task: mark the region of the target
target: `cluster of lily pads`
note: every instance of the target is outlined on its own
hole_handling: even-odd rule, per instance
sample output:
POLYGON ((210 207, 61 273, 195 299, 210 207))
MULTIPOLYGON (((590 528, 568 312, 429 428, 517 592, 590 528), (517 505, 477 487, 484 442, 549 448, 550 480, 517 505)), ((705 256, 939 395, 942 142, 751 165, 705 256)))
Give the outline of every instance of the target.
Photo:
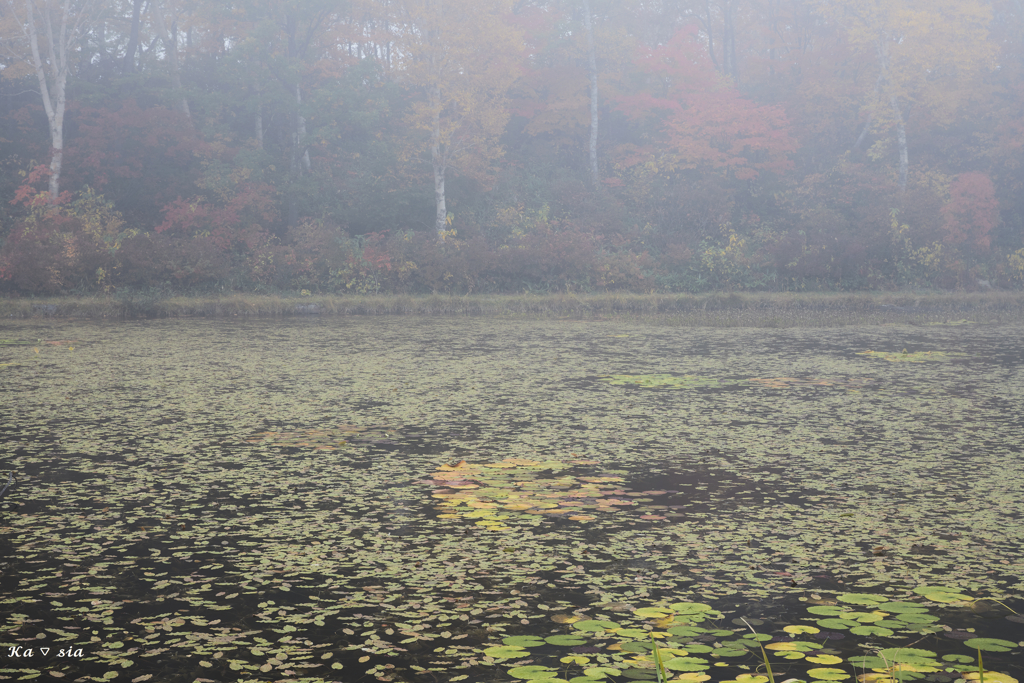
MULTIPOLYGON (((591 460, 541 461, 522 458, 507 458, 497 462, 474 465, 465 461, 439 467, 426 482, 443 487, 434 490, 432 496, 439 500, 440 518, 473 520, 476 525, 494 531, 510 531, 507 520, 516 515, 541 515, 561 517, 579 522, 586 522, 596 519, 592 513, 613 512, 652 500, 648 496, 664 495, 666 491, 634 492, 622 487, 622 476, 578 476, 560 473, 573 464, 594 464, 591 460)), ((665 519, 657 515, 644 515, 652 519, 665 519)))
POLYGON ((968 354, 937 351, 927 351, 909 352, 905 349, 901 352, 895 352, 877 351, 869 350, 857 353, 862 355, 874 358, 879 358, 891 362, 909 362, 916 363, 932 361, 942 361, 957 357, 966 357, 968 354))
POLYGON ((1003 653, 1024 648, 1024 644, 997 638, 975 637, 964 640, 963 645, 977 653, 979 659, 959 651, 940 655, 936 651, 905 645, 879 646, 877 638, 913 638, 913 644, 944 630, 939 617, 930 613, 930 605, 972 600, 959 589, 939 586, 920 586, 914 592, 929 604, 911 599, 893 600, 881 594, 842 593, 829 600, 815 599, 802 623, 786 624, 769 633, 770 625, 759 619, 733 619, 734 629, 722 624, 726 615, 704 603, 680 602, 640 608, 617 620, 583 618, 577 615, 557 614, 551 620, 571 627, 570 632, 547 636, 512 636, 481 650, 487 661, 507 662, 507 673, 515 679, 544 683, 606 683, 620 679, 701 683, 712 679, 711 671, 721 672, 717 678, 722 683, 766 683, 783 672, 791 683, 853 681, 861 683, 899 683, 921 679, 932 673, 949 673, 971 681, 983 678, 991 683, 1019 683, 1009 674, 983 669, 981 651, 1003 653), (850 643, 841 651, 828 645, 846 635, 865 636, 870 654, 843 655, 854 648, 850 643), (540 657, 559 664, 534 664, 540 657), (570 647, 568 652, 552 649, 570 647))
POLYGON ((333 451, 344 448, 350 448, 355 445, 363 445, 390 438, 399 433, 396 428, 383 425, 360 426, 356 425, 341 425, 334 428, 325 429, 275 430, 262 431, 245 440, 251 444, 262 444, 274 446, 310 448, 321 451, 333 451))
POLYGON ((767 661, 776 680, 888 683, 1024 679, 1018 656, 1019 622, 968 609, 970 596, 996 596, 1018 611, 1024 573, 1021 529, 1005 522, 1024 515, 1019 474, 1020 423, 1007 418, 1024 397, 1019 338, 1018 330, 931 329, 901 338, 890 330, 786 331, 635 329, 611 343, 593 324, 369 319, 341 323, 170 321, 124 326, 53 323, 55 329, 30 328, 20 337, 83 340, 72 344, 0 344, 9 391, 0 393, 2 454, 19 481, 2 522, 7 592, 0 601, 0 648, 32 643, 56 649, 1 676, 87 680, 236 681, 602 681, 657 680, 770 683, 767 661), (882 355, 839 353, 835 350, 904 347, 971 351, 968 383, 949 352, 894 371, 882 355), (84 649, 80 660, 54 657, 65 642, 84 649))

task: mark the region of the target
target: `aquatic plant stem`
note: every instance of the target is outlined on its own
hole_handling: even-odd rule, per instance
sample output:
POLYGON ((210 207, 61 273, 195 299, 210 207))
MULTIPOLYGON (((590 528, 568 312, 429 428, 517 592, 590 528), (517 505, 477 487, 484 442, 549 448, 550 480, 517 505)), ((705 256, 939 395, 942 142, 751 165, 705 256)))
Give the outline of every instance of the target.
MULTIPOLYGON (((766 670, 769 678, 769 683, 775 683, 773 673, 766 653, 763 646, 761 644, 759 639, 758 644, 762 654, 762 656, 766 666, 766 670)), ((751 631, 756 637, 758 634, 744 618, 740 617, 743 622, 751 631)))
POLYGON ((978 650, 979 681, 980 683, 984 683, 984 671, 982 659, 982 654, 980 648, 978 650))
POLYGON ((659 649, 656 643, 653 634, 651 640, 654 653, 657 670, 658 683, 666 683, 668 680, 668 676, 661 658, 659 649))

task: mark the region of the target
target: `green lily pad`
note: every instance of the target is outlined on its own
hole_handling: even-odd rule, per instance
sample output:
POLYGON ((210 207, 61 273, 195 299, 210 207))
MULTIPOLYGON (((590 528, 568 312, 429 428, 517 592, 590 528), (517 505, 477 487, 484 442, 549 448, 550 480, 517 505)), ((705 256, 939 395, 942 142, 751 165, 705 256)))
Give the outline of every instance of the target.
POLYGON ((919 604, 910 602, 895 601, 893 602, 887 602, 882 609, 887 612, 900 614, 923 613, 927 612, 927 607, 919 604))
POLYGON ((964 645, 973 649, 992 652, 1007 652, 1018 647, 1017 643, 1005 640, 992 638, 974 638, 964 641, 964 645))
MULTIPOLYGON (((750 653, 746 649, 733 647, 713 648, 713 654, 719 657, 741 657, 750 653)), ((688 646, 686 649, 692 651, 688 646)))
POLYGON ((883 668, 887 666, 886 662, 881 657, 866 655, 862 655, 849 657, 846 661, 858 669, 866 669, 883 668))
POLYGON ((704 628, 693 626, 676 626, 668 629, 667 632, 672 635, 684 637, 692 637, 704 634, 708 631, 704 628))
POLYGON ((973 599, 972 597, 963 593, 957 588, 953 588, 933 586, 921 586, 913 589, 915 593, 922 595, 928 600, 944 603, 969 600, 973 599))
POLYGON ((488 656, 498 659, 508 659, 522 657, 528 654, 524 648, 520 647, 503 645, 501 646, 495 646, 484 649, 483 653, 488 656))
POLYGON ((609 667, 590 667, 584 669, 584 674, 588 677, 593 678, 602 679, 608 676, 617 676, 621 675, 621 669, 609 667))
POLYGON ((571 646, 569 647, 584 645, 587 641, 576 636, 563 634, 563 635, 548 636, 543 640, 551 645, 562 646, 571 646))
POLYGON ((942 656, 942 661, 964 664, 970 664, 975 661, 974 657, 962 654, 947 654, 942 656))
POLYGON ((889 662, 903 663, 915 665, 924 665, 935 664, 936 653, 928 650, 912 648, 890 648, 879 651, 879 657, 889 662))
POLYGON ((678 602, 670 605, 670 608, 680 615, 696 615, 714 611, 712 607, 708 605, 700 603, 678 602))
POLYGON ((863 605, 868 605, 873 606, 888 601, 887 597, 883 595, 871 594, 848 593, 837 596, 837 600, 850 604, 863 605))
POLYGON ((650 632, 643 629, 621 628, 614 631, 617 636, 627 638, 647 638, 650 632))
POLYGON ((851 633, 856 635, 877 636, 888 637, 894 634, 893 630, 875 625, 861 625, 850 629, 851 633))
POLYGON ((693 654, 703 654, 716 651, 716 648, 712 647, 712 646, 699 643, 687 643, 682 646, 682 648, 693 654))
POLYGON ((543 666, 531 665, 513 668, 507 672, 512 677, 525 680, 547 680, 556 678, 559 673, 543 666))
POLYGON ((693 672, 706 670, 710 667, 710 663, 705 659, 693 657, 678 657, 667 660, 663 664, 664 668, 672 671, 693 672))
POLYGON ((511 637, 507 637, 502 640, 502 643, 507 646, 513 646, 526 648, 539 646, 544 644, 544 640, 535 636, 513 636, 511 637))
POLYGON ((718 379, 695 376, 678 376, 667 374, 648 374, 644 375, 612 375, 601 378, 598 380, 613 385, 629 385, 647 388, 666 387, 685 388, 701 386, 717 386, 721 383, 718 379))
POLYGON ((847 619, 832 618, 828 619, 823 619, 815 621, 817 625, 827 629, 845 630, 857 626, 861 626, 860 622, 847 619))
POLYGON ((636 609, 633 613, 634 615, 646 618, 663 618, 671 614, 673 610, 669 609, 647 607, 636 609))
POLYGON ((573 628, 583 631, 592 632, 597 632, 620 628, 619 624, 611 621, 599 620, 583 620, 572 624, 573 628))
POLYGON ((815 615, 828 616, 836 616, 847 610, 845 608, 835 605, 817 605, 806 608, 808 612, 815 615))
POLYGON ((925 613, 900 613, 902 614, 897 614, 892 618, 907 624, 926 624, 933 623, 939 620, 939 617, 925 613))
POLYGON ((849 673, 841 669, 833 668, 813 668, 807 672, 810 677, 815 680, 834 681, 844 680, 850 677, 849 673))

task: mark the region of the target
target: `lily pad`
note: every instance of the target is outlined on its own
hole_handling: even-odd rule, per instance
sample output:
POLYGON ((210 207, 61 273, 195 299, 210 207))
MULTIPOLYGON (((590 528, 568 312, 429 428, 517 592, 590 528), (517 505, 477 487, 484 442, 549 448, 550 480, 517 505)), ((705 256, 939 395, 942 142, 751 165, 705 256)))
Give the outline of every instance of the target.
POLYGON ((719 379, 687 375, 681 376, 666 374, 644 374, 639 375, 612 375, 601 378, 598 380, 613 385, 627 385, 648 388, 668 387, 679 388, 686 388, 702 386, 718 386, 720 383, 719 379))
POLYGON ((544 641, 551 645, 562 646, 580 646, 585 644, 586 640, 580 638, 572 635, 553 635, 545 638, 544 641))
POLYGON ((1017 643, 1005 640, 992 638, 974 638, 964 641, 964 645, 973 649, 992 652, 1007 652, 1017 648, 1017 643))
POLYGON ((522 657, 529 653, 524 648, 520 647, 503 645, 490 647, 483 650, 484 655, 498 659, 509 659, 522 657))
POLYGON ((580 631, 593 632, 598 632, 608 630, 617 629, 621 627, 616 622, 601 620, 584 620, 572 624, 572 627, 580 631))
POLYGON ((705 659, 693 657, 676 657, 662 663, 667 670, 686 672, 702 671, 710 668, 710 663, 705 659))
POLYGON ((847 593, 836 596, 838 601, 851 604, 873 606, 888 601, 887 597, 883 595, 854 593, 847 593))
POLYGON ((558 675, 558 671, 553 671, 544 666, 530 665, 518 667, 508 670, 508 674, 514 678, 525 680, 549 680, 556 679, 558 675))
POLYGON ((533 636, 513 636, 511 637, 507 637, 502 640, 502 643, 507 646, 513 646, 525 648, 543 645, 545 641, 539 637, 533 636))

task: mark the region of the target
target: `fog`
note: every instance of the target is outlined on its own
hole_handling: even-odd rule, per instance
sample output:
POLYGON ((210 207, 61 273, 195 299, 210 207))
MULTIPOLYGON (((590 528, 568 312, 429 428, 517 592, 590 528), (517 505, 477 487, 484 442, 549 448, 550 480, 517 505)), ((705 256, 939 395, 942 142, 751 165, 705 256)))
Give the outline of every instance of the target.
POLYGON ((371 0, 264 3, 17 0, 0 9, 0 292, 22 295, 130 291, 275 291, 320 293, 517 292, 691 292, 720 290, 1009 289, 1024 283, 1022 86, 1024 19, 1019 2, 738 0, 698 1, 371 0))

